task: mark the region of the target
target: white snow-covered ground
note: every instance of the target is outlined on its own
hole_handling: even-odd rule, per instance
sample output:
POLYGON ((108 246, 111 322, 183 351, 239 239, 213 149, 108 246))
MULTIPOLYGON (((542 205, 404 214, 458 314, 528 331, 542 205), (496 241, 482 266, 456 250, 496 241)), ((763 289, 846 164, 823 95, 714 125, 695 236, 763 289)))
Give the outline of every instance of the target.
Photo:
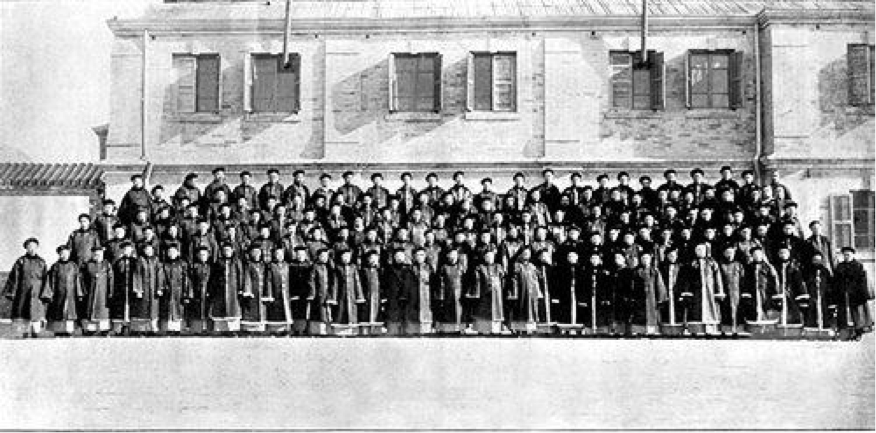
POLYGON ((510 428, 521 429, 554 428, 768 429, 874 428, 874 339, 872 333, 859 342, 665 340, 486 339, 482 338, 426 339, 151 338, 0 340, 0 429, 130 429, 199 428, 246 429, 283 428, 312 429, 337 428, 510 428))

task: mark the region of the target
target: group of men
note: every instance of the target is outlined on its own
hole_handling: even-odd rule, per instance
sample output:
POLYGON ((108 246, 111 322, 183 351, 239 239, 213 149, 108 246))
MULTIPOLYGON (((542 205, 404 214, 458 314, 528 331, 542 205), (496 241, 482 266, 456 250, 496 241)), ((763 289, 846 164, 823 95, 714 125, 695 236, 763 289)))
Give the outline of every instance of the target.
POLYGON ((316 334, 358 328, 386 334, 551 332, 579 328, 593 334, 654 334, 680 331, 738 333, 754 325, 844 330, 857 334, 873 329, 868 303, 873 297, 864 268, 849 245, 842 248, 840 262, 817 220, 810 223, 805 233, 789 190, 777 181, 761 186, 749 170, 738 183, 731 167, 723 167, 715 185, 707 184, 703 170, 694 169, 686 186, 679 182, 676 170, 666 170, 664 183, 655 189, 649 176, 641 176, 635 189, 627 172, 618 173, 614 183, 607 174, 598 175, 595 186, 585 185, 581 173, 571 173, 569 186, 561 190, 551 169, 543 170, 543 181, 530 188, 523 173, 513 175, 513 187, 503 194, 494 191, 492 179, 482 178, 480 192, 467 187, 464 172, 455 172, 452 186, 444 190, 436 173, 427 174, 425 188, 415 190, 411 173, 401 173, 401 188, 389 191, 380 172, 371 175, 371 185, 363 190, 353 182, 354 172, 343 173, 343 184, 334 189, 330 174, 322 174, 315 189, 306 184, 304 171, 295 171, 291 185, 283 186, 279 170, 267 170, 268 182, 257 189, 249 172, 240 172, 240 183, 232 188, 222 168, 213 169, 213 180, 201 191, 192 172, 170 198, 160 184, 148 190, 138 174, 118 206, 107 198, 99 215, 79 214, 79 226, 57 250, 59 260, 50 266, 38 254, 39 241, 32 238, 23 243, 26 252, 13 266, 4 291, 12 303, 12 317, 29 335, 40 332, 45 321, 56 335, 71 335, 79 326, 86 335, 238 333, 316 334))

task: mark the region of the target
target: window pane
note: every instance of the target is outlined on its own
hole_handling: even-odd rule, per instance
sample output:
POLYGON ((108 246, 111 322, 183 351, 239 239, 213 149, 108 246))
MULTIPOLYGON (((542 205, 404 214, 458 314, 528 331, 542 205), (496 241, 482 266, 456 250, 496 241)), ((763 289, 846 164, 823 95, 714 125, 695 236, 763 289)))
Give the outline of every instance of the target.
POLYGON ((704 54, 692 54, 690 57, 690 65, 692 69, 708 69, 708 62, 709 56, 704 54))
POLYGON ((513 75, 514 71, 514 56, 504 55, 494 55, 495 75, 497 81, 513 81, 514 77, 513 75))
POLYGON ((876 199, 873 198, 876 196, 876 192, 863 190, 859 190, 857 191, 852 191, 853 202, 856 209, 874 209, 876 199))
POLYGON ((629 53, 619 52, 611 52, 610 55, 610 64, 613 66, 628 66, 630 63, 630 57, 631 57, 629 53))
POLYGON ((727 94, 713 94, 711 97, 712 105, 711 103, 711 108, 729 108, 729 98, 727 94))
POLYGON ((833 219, 836 220, 850 220, 851 206, 850 201, 848 196, 843 195, 835 197, 835 203, 833 219))
POLYGON ((427 73, 419 73, 416 84, 417 86, 416 92, 418 97, 426 97, 431 98, 434 93, 434 74, 431 72, 427 73))
POLYGON ((278 65, 276 57, 270 56, 258 56, 253 58, 253 66, 254 70, 253 77, 253 97, 252 106, 254 111, 259 112, 274 112, 277 108, 275 105, 274 98, 276 86, 276 76, 278 65))
POLYGON ((712 69, 724 69, 728 68, 729 56, 724 54, 711 54, 711 60, 710 64, 712 69))
POLYGON ((844 246, 852 246, 852 232, 850 224, 835 224, 835 234, 837 245, 841 247, 844 246))
POLYGON ((474 109, 482 111, 491 110, 492 106, 491 94, 492 92, 492 59, 490 55, 481 54, 474 56, 474 109))
POLYGON ((711 83, 711 87, 710 91, 713 93, 728 93, 728 70, 713 70, 710 75, 711 83))
POLYGON ((495 86, 496 110, 503 111, 509 111, 514 109, 514 89, 512 84, 498 84, 495 86))
POLYGON ((650 71, 646 69, 635 69, 633 72, 633 87, 634 95, 639 96, 646 96, 650 94, 650 71))
POLYGON ((612 83, 612 106, 618 108, 631 108, 632 90, 632 79, 631 56, 627 53, 619 53, 615 52, 610 54, 610 61, 612 65, 611 77, 612 83))
POLYGON ((419 70, 422 74, 424 72, 433 73, 434 63, 434 57, 430 55, 419 56, 419 70))
POLYGON ((296 93, 296 84, 299 71, 293 70, 291 66, 289 69, 281 68, 278 73, 277 94, 277 110, 280 112, 289 113, 296 110, 298 96, 296 93))
POLYGON ((210 112, 219 110, 219 95, 218 91, 220 67, 219 56, 210 55, 198 57, 197 66, 197 112, 210 112))
POLYGON ((706 94, 692 94, 691 97, 691 103, 692 107, 699 108, 709 108, 709 96, 706 94))

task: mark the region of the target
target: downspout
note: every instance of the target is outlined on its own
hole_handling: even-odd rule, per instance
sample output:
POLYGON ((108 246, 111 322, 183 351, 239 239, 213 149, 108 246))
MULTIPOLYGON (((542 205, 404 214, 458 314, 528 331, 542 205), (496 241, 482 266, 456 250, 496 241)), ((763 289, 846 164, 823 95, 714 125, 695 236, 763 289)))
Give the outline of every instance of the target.
POLYGON ((648 57, 646 45, 648 32, 648 0, 642 0, 642 6, 641 29, 641 60, 642 64, 648 64, 648 57))
POLYGON ((755 105, 756 125, 755 148, 755 153, 753 158, 753 162, 755 177, 755 181, 762 184, 761 159, 763 151, 762 132, 762 115, 761 92, 761 65, 759 41, 759 14, 755 16, 754 31, 754 49, 755 75, 755 105))
POLYGON ((143 41, 142 62, 141 81, 141 153, 140 160, 147 160, 147 128, 148 124, 147 113, 147 81, 148 77, 147 70, 147 54, 149 34, 145 28, 142 35, 143 41))
POLYGON ((284 35, 283 46, 283 67, 287 69, 290 65, 290 50, 291 28, 291 4, 292 0, 286 0, 285 7, 284 35))

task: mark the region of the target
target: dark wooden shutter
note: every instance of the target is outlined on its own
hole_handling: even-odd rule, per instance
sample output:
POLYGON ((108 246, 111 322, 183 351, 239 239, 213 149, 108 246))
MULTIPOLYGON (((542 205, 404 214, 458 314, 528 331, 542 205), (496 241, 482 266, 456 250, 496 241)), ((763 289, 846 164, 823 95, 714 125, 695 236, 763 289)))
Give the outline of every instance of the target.
POLYGON ((289 65, 283 65, 283 56, 278 56, 277 87, 277 91, 276 100, 277 104, 276 111, 286 113, 297 112, 299 108, 299 94, 300 56, 297 54, 291 54, 289 65))
POLYGON ((733 51, 729 57, 729 68, 728 72, 729 78, 729 104, 730 108, 735 109, 740 108, 744 106, 745 85, 744 74, 744 56, 742 51, 733 51))
POLYGON ((870 102, 870 72, 869 74, 870 60, 869 58, 870 52, 869 46, 865 44, 849 44, 847 48, 848 78, 849 82, 848 91, 848 101, 850 105, 860 106, 865 105, 870 102))
POLYGON ((434 91, 433 95, 434 101, 434 112, 440 112, 442 108, 442 55, 437 53, 434 57, 433 68, 434 66, 434 91))
POLYGON ((176 112, 181 113, 191 113, 196 111, 196 78, 197 62, 196 57, 188 55, 182 56, 173 56, 173 65, 176 75, 176 112))
POLYGON ((388 58, 388 108, 389 112, 393 112, 397 110, 397 105, 396 101, 397 89, 396 66, 396 57, 394 53, 391 53, 388 58))
POLYGON ((277 66, 278 62, 275 56, 260 55, 253 58, 253 110, 256 112, 276 112, 276 106, 274 97, 276 90, 277 66))
POLYGON ((473 109, 479 111, 488 111, 492 110, 492 55, 488 54, 476 54, 474 57, 473 76, 473 109))
POLYGON ((665 72, 664 53, 649 51, 650 73, 651 87, 650 85, 651 107, 654 110, 663 110, 665 107, 665 92, 664 90, 665 72))
POLYGON ((219 87, 220 59, 218 55, 201 55, 197 57, 197 78, 196 83, 197 89, 196 94, 197 112, 214 112, 219 111, 219 87))

